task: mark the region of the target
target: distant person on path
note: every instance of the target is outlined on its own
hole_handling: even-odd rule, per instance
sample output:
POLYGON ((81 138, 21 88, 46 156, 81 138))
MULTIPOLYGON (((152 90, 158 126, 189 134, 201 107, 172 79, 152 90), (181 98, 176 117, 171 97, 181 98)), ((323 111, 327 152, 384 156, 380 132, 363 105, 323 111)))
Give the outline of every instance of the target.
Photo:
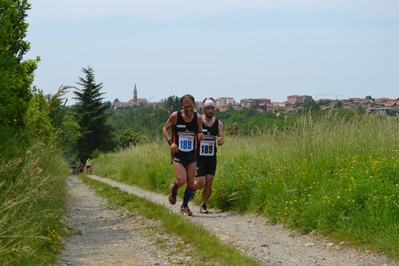
POLYGON ((217 145, 223 145, 224 142, 223 137, 223 123, 214 116, 216 105, 213 98, 206 98, 203 102, 203 108, 204 114, 202 115, 203 123, 202 131, 204 135, 204 139, 200 142, 198 151, 197 166, 197 172, 195 184, 195 189, 203 189, 202 196, 202 201, 200 207, 200 213, 208 214, 209 212, 206 205, 211 195, 212 189, 212 183, 215 175, 217 163, 217 145))
POLYGON ((189 208, 188 204, 194 192, 194 181, 196 169, 198 141, 203 141, 202 124, 202 117, 195 112, 195 101, 193 95, 187 94, 180 99, 183 110, 173 112, 169 117, 162 129, 162 132, 169 144, 172 158, 172 162, 174 170, 177 179, 170 186, 169 202, 173 205, 176 203, 176 197, 178 189, 186 183, 186 188, 184 193, 184 197, 180 212, 184 215, 192 216, 192 213, 189 208), (171 136, 169 132, 170 128, 172 132, 171 136))
POLYGON ((91 174, 92 167, 92 163, 90 158, 88 158, 86 162, 86 174, 91 174))
POLYGON ((72 164, 71 169, 72 174, 75 175, 77 174, 77 165, 78 167, 76 160, 73 160, 72 164))
POLYGON ((85 165, 81 162, 78 167, 78 171, 79 175, 81 173, 83 173, 85 165))

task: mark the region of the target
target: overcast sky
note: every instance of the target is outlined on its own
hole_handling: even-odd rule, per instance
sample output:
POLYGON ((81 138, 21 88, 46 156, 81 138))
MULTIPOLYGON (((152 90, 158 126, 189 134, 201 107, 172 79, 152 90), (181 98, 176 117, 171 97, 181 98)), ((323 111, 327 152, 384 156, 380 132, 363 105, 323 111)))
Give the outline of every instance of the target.
MULTIPOLYGON (((113 102, 116 98, 123 102, 133 98, 133 90, 136 83, 139 97, 156 102, 173 95, 180 97, 188 92, 201 102, 206 97, 233 97, 237 102, 246 98, 267 98, 275 102, 286 101, 289 94, 309 95, 315 98, 347 99, 352 97, 399 98, 399 0, 246 0, 204 0, 198 1, 176 0, 107 0, 30 0, 32 8, 28 13, 29 28, 26 40, 31 43, 31 49, 26 58, 42 57, 33 83, 47 94, 54 94, 61 85, 77 86, 78 77, 84 77, 82 69, 90 66, 95 70, 95 83, 103 83, 104 100, 113 102)), ((68 93, 69 104, 73 104, 72 93, 68 93)))

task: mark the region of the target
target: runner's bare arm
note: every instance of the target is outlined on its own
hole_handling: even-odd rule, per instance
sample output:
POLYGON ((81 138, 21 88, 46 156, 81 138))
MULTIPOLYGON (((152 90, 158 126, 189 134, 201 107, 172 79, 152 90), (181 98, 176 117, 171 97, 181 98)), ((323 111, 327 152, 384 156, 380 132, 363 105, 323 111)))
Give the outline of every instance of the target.
POLYGON ((197 121, 198 127, 197 134, 199 141, 202 141, 204 137, 202 130, 203 119, 201 115, 197 115, 197 121))
POLYGON ((169 117, 162 129, 162 133, 166 140, 168 141, 172 139, 172 138, 169 133, 169 130, 176 124, 177 120, 177 113, 175 110, 169 117))
POLYGON ((218 136, 216 136, 216 140, 218 145, 223 145, 224 141, 223 134, 223 124, 219 119, 218 128, 218 136))

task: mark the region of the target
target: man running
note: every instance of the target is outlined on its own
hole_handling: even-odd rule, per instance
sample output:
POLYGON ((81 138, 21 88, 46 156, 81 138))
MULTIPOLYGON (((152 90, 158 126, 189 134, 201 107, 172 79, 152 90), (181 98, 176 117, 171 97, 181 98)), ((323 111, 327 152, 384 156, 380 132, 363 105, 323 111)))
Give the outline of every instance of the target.
POLYGON ((181 97, 181 102, 183 110, 173 112, 168 119, 163 127, 162 132, 169 144, 172 157, 172 161, 176 179, 170 186, 169 202, 173 205, 176 203, 176 197, 178 189, 186 183, 186 188, 184 194, 183 203, 181 206, 181 213, 185 215, 192 216, 192 213, 188 207, 188 203, 194 192, 194 181, 196 169, 198 142, 199 141, 203 140, 202 125, 202 116, 199 115, 194 111, 195 103, 194 97, 188 94, 181 97), (172 135, 168 134, 170 129, 172 129, 172 135))
POLYGON ((212 184, 216 170, 217 160, 216 154, 217 150, 216 144, 222 146, 224 142, 223 137, 223 123, 214 117, 214 114, 216 106, 215 102, 213 98, 206 98, 203 102, 203 108, 204 114, 202 115, 203 123, 202 129, 204 136, 204 140, 200 142, 200 145, 198 150, 197 167, 197 174, 195 184, 195 190, 203 188, 202 197, 202 201, 200 207, 200 213, 208 214, 209 212, 206 205, 211 195, 212 189, 212 184))

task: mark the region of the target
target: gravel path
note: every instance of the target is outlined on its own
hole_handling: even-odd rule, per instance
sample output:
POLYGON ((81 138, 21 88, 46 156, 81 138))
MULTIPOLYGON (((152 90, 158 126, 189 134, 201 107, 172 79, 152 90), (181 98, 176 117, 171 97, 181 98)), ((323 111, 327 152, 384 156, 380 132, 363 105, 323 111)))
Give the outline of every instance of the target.
MULTIPOLYGON (((174 244, 181 240, 177 238, 150 231, 149 226, 157 226, 156 222, 127 212, 120 208, 115 209, 109 206, 105 200, 97 196, 78 177, 70 176, 67 181, 69 186, 69 219, 68 226, 75 231, 82 233, 66 239, 66 248, 60 255, 59 266, 76 265, 184 265, 186 260, 190 260, 190 249, 186 255, 174 250, 174 244), (156 244, 163 240, 167 248, 161 248, 156 244)), ((211 213, 207 215, 199 213, 199 207, 190 202, 190 207, 195 215, 186 218, 202 225, 220 238, 224 242, 236 245, 243 253, 260 261, 265 265, 294 266, 307 265, 346 266, 381 265, 388 266, 399 265, 399 262, 389 262, 385 257, 367 252, 361 252, 345 247, 343 243, 335 244, 317 236, 296 234, 279 225, 269 225, 265 218, 258 216, 237 214, 210 209, 211 213)), ((118 187, 122 190, 147 199, 165 206, 175 213, 179 213, 180 200, 174 205, 170 205, 166 196, 150 192, 131 186, 116 182, 112 180, 91 175, 90 178, 118 187)))

